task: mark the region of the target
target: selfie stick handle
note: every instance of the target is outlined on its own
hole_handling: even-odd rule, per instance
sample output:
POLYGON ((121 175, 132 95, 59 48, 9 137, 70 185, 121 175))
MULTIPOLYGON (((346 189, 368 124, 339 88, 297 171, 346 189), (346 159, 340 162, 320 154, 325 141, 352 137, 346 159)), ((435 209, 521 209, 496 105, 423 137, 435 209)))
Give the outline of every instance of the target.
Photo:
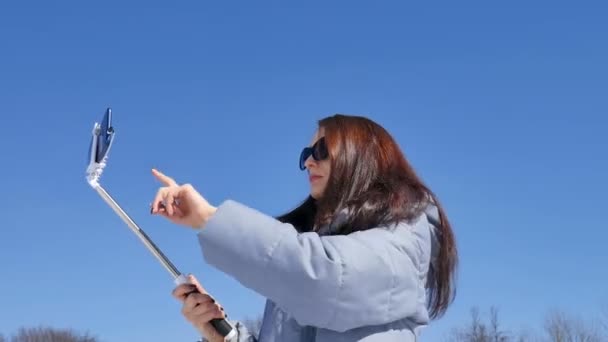
MULTIPOLYGON (((186 284, 190 283, 187 277, 180 273, 177 269, 171 262, 153 242, 147 235, 134 221, 120 206, 100 184, 96 182, 91 182, 92 186, 104 200, 140 239, 148 249, 158 260, 173 277, 176 285, 186 284)), ((225 338, 229 340, 236 336, 236 330, 224 319, 213 319, 210 322, 213 327, 225 338)), ((204 334, 199 328, 199 331, 203 336, 204 334)))

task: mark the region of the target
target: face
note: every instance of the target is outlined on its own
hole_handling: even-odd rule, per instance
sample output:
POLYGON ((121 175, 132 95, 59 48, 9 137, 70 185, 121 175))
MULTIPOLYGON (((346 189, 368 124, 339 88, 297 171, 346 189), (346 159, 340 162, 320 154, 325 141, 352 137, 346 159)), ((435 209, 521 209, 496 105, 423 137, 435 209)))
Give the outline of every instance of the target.
MULTIPOLYGON (((317 199, 321 198, 327 185, 330 173, 330 162, 328 157, 322 160, 316 160, 311 154, 306 160, 304 164, 308 173, 310 188, 310 193, 313 198, 317 199)), ((309 146, 310 147, 314 146, 320 139, 324 137, 324 132, 321 127, 315 134, 309 146)))

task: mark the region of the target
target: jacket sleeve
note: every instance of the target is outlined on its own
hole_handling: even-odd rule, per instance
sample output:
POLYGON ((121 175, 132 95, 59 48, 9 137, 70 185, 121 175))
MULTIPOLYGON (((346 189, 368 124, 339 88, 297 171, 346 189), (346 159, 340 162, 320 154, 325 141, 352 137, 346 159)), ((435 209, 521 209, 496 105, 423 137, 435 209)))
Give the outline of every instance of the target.
POLYGON ((343 331, 363 326, 387 323, 416 314, 419 304, 421 287, 418 267, 419 241, 408 229, 383 229, 379 228, 338 236, 321 236, 315 233, 299 233, 291 226, 234 201, 229 200, 222 203, 214 215, 198 235, 204 258, 208 263, 231 276, 245 286, 274 302, 279 307, 294 316, 298 323, 338 331, 343 331))

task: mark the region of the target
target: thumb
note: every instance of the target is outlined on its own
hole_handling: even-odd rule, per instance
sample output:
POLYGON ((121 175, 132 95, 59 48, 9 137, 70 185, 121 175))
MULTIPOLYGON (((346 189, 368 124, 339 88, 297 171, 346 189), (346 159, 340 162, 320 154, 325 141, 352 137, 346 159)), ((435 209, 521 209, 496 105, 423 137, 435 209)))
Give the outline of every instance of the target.
POLYGON ((195 276, 189 273, 188 278, 191 284, 195 285, 196 287, 202 294, 206 294, 207 293, 203 287, 199 282, 195 276))

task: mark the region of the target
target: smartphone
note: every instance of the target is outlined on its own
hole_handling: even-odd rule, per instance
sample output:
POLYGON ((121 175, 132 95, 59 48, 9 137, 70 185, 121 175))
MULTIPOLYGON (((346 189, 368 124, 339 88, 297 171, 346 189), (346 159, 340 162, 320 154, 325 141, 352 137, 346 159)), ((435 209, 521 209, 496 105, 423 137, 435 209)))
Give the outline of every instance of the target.
POLYGON ((114 129, 112 125, 112 112, 111 108, 107 108, 104 115, 99 127, 99 133, 97 136, 97 143, 96 156, 95 161, 98 163, 104 159, 108 152, 112 143, 114 136, 114 129))
POLYGON ((104 160, 108 153, 114 138, 114 129, 112 125, 112 112, 111 108, 107 108, 101 122, 94 125, 94 133, 89 144, 88 157, 88 164, 98 164, 104 160))

